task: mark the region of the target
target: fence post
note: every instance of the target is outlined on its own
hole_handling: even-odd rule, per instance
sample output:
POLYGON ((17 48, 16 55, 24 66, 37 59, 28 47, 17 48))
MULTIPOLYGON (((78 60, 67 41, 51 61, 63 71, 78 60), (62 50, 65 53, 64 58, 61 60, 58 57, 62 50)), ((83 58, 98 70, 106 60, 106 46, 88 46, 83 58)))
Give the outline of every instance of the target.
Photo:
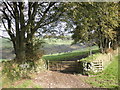
POLYGON ((49 70, 49 60, 47 60, 47 70, 49 70))
POLYGON ((62 70, 62 62, 61 60, 60 71, 62 70))

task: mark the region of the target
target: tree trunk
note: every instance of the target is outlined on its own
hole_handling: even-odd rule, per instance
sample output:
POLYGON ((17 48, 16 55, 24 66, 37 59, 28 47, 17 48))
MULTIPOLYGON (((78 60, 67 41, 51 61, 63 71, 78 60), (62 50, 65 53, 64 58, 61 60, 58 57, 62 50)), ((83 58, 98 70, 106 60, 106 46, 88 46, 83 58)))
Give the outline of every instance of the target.
POLYGON ((28 59, 32 59, 33 51, 34 53, 33 47, 34 49, 33 44, 33 34, 29 33, 31 34, 27 34, 26 43, 26 50, 25 51, 27 60, 28 59))
POLYGON ((16 52, 16 57, 17 61, 24 61, 26 59, 25 48, 25 43, 20 37, 19 39, 19 43, 16 43, 16 50, 15 54, 16 52))

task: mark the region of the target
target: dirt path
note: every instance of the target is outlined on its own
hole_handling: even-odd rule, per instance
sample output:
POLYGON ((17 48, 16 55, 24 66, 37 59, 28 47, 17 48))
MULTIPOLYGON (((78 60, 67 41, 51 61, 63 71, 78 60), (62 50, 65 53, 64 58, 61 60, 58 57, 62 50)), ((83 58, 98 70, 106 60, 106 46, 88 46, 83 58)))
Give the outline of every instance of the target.
POLYGON ((85 76, 80 75, 68 74, 58 72, 50 71, 45 71, 47 72, 42 72, 38 74, 36 78, 32 79, 34 80, 32 81, 38 85, 42 86, 44 88, 91 88, 91 86, 84 82, 84 79, 81 79, 87 77, 85 76))

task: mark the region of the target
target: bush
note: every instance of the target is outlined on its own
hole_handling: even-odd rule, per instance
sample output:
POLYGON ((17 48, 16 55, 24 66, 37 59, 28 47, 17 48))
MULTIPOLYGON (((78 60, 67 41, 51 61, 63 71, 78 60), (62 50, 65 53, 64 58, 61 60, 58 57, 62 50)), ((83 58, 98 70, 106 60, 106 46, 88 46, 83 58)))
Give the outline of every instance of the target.
POLYGON ((38 38, 35 37, 32 42, 27 43, 26 46, 26 60, 34 60, 32 61, 37 60, 39 60, 42 56, 44 54, 44 50, 41 50, 42 46, 43 48, 43 43, 45 43, 42 39, 38 38))
POLYGON ((32 61, 25 61, 20 63, 19 61, 19 63, 14 60, 8 61, 6 61, 2 62, 2 75, 3 75, 10 79, 11 80, 17 80, 21 78, 30 78, 29 75, 30 73, 34 73, 39 71, 44 70, 46 69, 45 64, 45 63, 41 58, 40 60, 32 61))

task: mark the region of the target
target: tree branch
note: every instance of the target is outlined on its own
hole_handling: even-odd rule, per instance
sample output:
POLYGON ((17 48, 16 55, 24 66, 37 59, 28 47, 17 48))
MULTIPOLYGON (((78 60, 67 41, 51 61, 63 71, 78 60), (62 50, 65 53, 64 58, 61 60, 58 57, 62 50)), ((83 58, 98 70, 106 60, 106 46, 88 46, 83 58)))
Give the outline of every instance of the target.
POLYGON ((7 3, 12 10, 14 14, 15 17, 15 11, 11 5, 9 5, 11 4, 7 2, 7 3))
POLYGON ((11 39, 0 35, 0 37, 7 39, 11 41, 11 39))
POLYGON ((55 3, 56 2, 51 2, 46 10, 45 10, 41 19, 38 23, 37 21, 37 24, 34 29, 35 30, 37 30, 40 26, 41 22, 45 19, 46 15, 46 14, 55 3))
POLYGON ((35 2, 33 5, 33 10, 32 17, 35 17, 36 13, 37 13, 38 3, 39 2, 35 2))
POLYGON ((15 24, 16 34, 16 38, 19 38, 17 39, 18 41, 16 42, 19 42, 20 35, 19 22, 19 18, 20 20, 19 15, 19 14, 17 2, 13 2, 13 6, 15 10, 15 24))
POLYGON ((2 21, 3 25, 6 30, 7 31, 8 31, 7 27, 6 27, 4 22, 2 18, 2 21))
MULTIPOLYGON (((62 12, 60 13, 55 17, 54 18, 53 20, 49 21, 45 20, 48 21, 43 24, 38 26, 40 27, 37 28, 40 28, 44 26, 54 22, 58 20, 62 14, 62 12)), ((48 20, 50 19, 49 17, 48 20)))
POLYGON ((4 2, 3 2, 7 9, 10 13, 13 18, 15 18, 15 16, 14 15, 8 7, 8 5, 4 2))
MULTIPOLYGON (((15 38, 14 34, 10 31, 11 30, 6 28, 8 27, 6 27, 4 22, 2 18, 2 22, 4 26, 4 27, 9 35, 11 39, 10 40, 16 39, 15 38)), ((4 36, 3 35, 3 37, 4 37, 4 36)))
POLYGON ((23 3, 21 2, 19 2, 19 7, 18 5, 20 12, 20 24, 22 29, 25 25, 25 23, 24 20, 25 22, 24 17, 23 10, 24 6, 23 8, 23 3))
POLYGON ((31 11, 33 3, 32 2, 28 2, 28 21, 26 27, 29 31, 29 29, 28 28, 31 22, 31 11))

